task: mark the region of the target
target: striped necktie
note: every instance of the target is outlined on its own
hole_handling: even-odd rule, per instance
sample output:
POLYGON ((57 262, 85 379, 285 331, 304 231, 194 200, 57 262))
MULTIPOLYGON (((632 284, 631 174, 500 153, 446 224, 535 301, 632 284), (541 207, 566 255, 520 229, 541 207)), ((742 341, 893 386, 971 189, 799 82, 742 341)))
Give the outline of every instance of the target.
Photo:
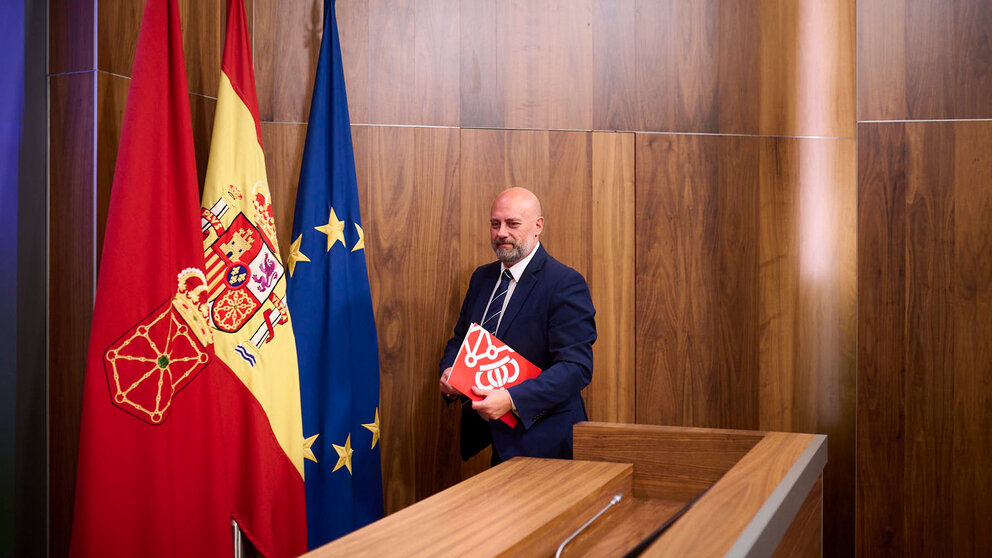
POLYGON ((487 310, 485 317, 480 325, 491 333, 495 335, 502 311, 512 276, 507 268, 501 276, 501 280, 487 310))

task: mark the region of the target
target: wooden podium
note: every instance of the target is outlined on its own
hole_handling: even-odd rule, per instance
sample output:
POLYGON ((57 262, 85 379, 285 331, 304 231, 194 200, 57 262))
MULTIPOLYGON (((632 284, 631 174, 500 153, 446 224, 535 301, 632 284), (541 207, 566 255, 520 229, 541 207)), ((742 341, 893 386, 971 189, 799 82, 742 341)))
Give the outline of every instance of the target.
POLYGON ((822 552, 822 470, 826 462, 826 436, 819 435, 583 422, 574 426, 574 461, 517 457, 305 555, 311 557, 354 556, 554 556, 559 545, 600 512, 619 493, 622 498, 564 546, 561 556, 623 556, 705 491, 688 511, 645 548, 642 556, 819 556, 822 552))

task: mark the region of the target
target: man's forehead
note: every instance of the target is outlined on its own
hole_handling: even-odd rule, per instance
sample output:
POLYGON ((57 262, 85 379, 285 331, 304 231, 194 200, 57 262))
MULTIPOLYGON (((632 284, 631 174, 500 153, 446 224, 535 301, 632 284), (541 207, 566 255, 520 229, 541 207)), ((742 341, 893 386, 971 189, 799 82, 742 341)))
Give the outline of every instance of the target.
POLYGON ((494 200, 491 210, 491 214, 493 218, 499 217, 505 219, 516 217, 519 218, 530 218, 535 216, 536 210, 536 205, 533 200, 527 197, 514 195, 503 195, 494 200))

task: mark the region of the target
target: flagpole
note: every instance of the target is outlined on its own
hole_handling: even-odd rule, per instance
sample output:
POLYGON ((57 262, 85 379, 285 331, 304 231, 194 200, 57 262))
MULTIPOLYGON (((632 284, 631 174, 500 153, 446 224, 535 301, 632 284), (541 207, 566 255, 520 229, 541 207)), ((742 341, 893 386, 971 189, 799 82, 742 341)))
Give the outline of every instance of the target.
POLYGON ((233 518, 231 519, 233 542, 233 558, 245 558, 245 555, 243 543, 243 535, 239 527, 233 518))

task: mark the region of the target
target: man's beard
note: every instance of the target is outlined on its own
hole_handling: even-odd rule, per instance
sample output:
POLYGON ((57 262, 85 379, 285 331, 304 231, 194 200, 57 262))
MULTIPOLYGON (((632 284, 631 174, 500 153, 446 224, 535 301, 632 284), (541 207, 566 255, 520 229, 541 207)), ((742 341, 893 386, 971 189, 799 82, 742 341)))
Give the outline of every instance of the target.
POLYGON ((498 260, 508 267, 522 260, 526 255, 528 251, 526 246, 521 243, 517 243, 507 238, 498 239, 492 243, 498 260), (510 249, 500 244, 511 244, 510 249))

